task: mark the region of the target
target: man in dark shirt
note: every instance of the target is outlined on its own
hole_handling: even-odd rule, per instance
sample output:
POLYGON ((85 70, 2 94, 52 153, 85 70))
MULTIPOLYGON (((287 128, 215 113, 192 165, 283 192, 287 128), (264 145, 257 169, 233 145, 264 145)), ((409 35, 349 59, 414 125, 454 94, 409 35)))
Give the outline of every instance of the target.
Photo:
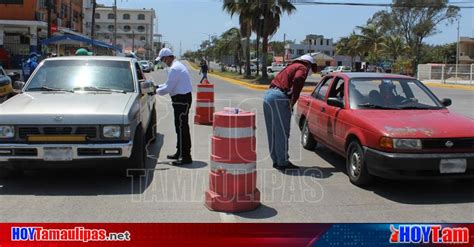
POLYGON ((202 74, 202 78, 200 82, 201 84, 205 78, 206 79, 207 79, 208 67, 207 63, 204 59, 201 63, 200 70, 199 74, 202 74))
POLYGON ((293 106, 297 101, 303 88, 307 76, 311 74, 314 60, 310 55, 304 55, 288 66, 277 75, 270 86, 270 89, 266 91, 264 98, 264 115, 267 131, 270 153, 273 163, 273 167, 279 170, 295 169, 298 168, 289 161, 288 148, 288 142, 290 131, 290 124, 293 106))

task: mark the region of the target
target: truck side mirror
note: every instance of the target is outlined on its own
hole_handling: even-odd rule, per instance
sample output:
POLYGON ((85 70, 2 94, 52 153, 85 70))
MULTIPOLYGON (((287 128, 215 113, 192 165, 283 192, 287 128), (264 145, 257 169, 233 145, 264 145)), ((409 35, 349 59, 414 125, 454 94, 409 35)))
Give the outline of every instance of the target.
POLYGON ((25 82, 21 81, 15 81, 12 86, 13 86, 13 89, 16 90, 22 90, 25 85, 25 82))
POLYGON ((148 80, 140 83, 141 90, 143 94, 154 94, 155 92, 155 88, 156 88, 153 82, 148 80))

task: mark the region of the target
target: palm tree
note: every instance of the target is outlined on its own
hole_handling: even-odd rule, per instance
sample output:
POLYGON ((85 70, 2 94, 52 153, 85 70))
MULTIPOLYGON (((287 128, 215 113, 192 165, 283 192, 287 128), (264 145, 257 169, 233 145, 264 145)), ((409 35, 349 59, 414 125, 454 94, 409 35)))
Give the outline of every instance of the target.
POLYGON ((239 64, 239 69, 241 74, 241 59, 243 55, 242 52, 242 46, 241 41, 240 30, 237 28, 231 28, 222 34, 220 39, 217 41, 216 50, 217 55, 220 57, 227 55, 232 55, 235 61, 239 64))
POLYGON ((276 33, 280 25, 280 18, 283 13, 290 15, 296 10, 296 7, 292 4, 290 0, 262 0, 260 1, 253 1, 252 11, 253 15, 253 23, 256 24, 252 26, 253 31, 259 36, 262 37, 262 53, 263 57, 262 61, 262 80, 267 82, 268 78, 267 69, 268 41, 268 37, 276 33))
POLYGON ((402 38, 398 36, 387 36, 389 37, 385 37, 383 42, 381 45, 382 54, 390 58, 393 62, 397 61, 397 59, 407 51, 408 51, 408 46, 407 46, 402 38))
POLYGON ((223 9, 227 11, 231 16, 231 17, 235 14, 239 14, 240 36, 246 39, 245 49, 246 69, 245 67, 246 76, 251 76, 250 61, 250 39, 252 32, 253 9, 254 11, 251 1, 245 0, 224 0, 223 9))
POLYGON ((362 51, 359 36, 357 35, 354 32, 350 35, 346 37, 343 37, 337 42, 336 47, 336 52, 337 54, 350 56, 351 58, 352 69, 354 69, 355 61, 355 57, 360 56, 358 57, 362 56, 362 51))
POLYGON ((380 28, 372 24, 370 24, 366 26, 357 26, 357 30, 358 28, 362 34, 358 35, 358 36, 360 40, 361 49, 362 47, 368 54, 369 52, 369 57, 373 57, 375 63, 377 63, 379 59, 379 51, 384 40, 384 36, 382 32, 380 32, 380 28))

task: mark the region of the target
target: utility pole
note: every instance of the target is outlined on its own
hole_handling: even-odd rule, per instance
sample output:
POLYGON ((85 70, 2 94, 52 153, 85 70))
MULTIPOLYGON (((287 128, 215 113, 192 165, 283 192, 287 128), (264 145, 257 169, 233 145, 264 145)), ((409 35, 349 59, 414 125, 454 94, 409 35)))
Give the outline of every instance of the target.
POLYGON ((286 33, 284 33, 283 42, 284 50, 283 59, 283 63, 285 63, 286 51, 286 33))
POLYGON ((114 0, 114 26, 113 41, 113 45, 116 46, 117 44, 117 0, 114 0))
POLYGON ((179 58, 181 58, 182 50, 182 43, 180 40, 180 45, 179 54, 179 58))
POLYGON ((457 82, 458 74, 459 57, 460 50, 459 46, 460 42, 460 33, 459 35, 460 29, 460 22, 458 18, 457 35, 457 44, 456 61, 456 80, 457 82))
POLYGON ((132 31, 132 52, 136 51, 135 50, 135 33, 133 29, 132 31))
POLYGON ((52 3, 51 4, 52 0, 48 0, 46 1, 47 7, 47 30, 48 28, 47 32, 48 38, 51 38, 52 33, 51 30, 51 11, 52 5, 51 7, 52 3))
POLYGON ((92 12, 91 29, 91 39, 94 39, 95 35, 95 21, 96 5, 96 0, 92 0, 92 12))

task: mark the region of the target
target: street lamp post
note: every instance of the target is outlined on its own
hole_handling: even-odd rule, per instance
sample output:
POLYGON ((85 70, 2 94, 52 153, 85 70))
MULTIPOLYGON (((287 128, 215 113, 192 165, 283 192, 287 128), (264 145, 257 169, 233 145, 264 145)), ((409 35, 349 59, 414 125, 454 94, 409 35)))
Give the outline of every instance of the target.
POLYGON ((456 80, 457 82, 458 74, 459 57, 460 49, 459 51, 460 37, 459 33, 460 27, 460 22, 458 19, 457 34, 457 44, 456 61, 456 80))

